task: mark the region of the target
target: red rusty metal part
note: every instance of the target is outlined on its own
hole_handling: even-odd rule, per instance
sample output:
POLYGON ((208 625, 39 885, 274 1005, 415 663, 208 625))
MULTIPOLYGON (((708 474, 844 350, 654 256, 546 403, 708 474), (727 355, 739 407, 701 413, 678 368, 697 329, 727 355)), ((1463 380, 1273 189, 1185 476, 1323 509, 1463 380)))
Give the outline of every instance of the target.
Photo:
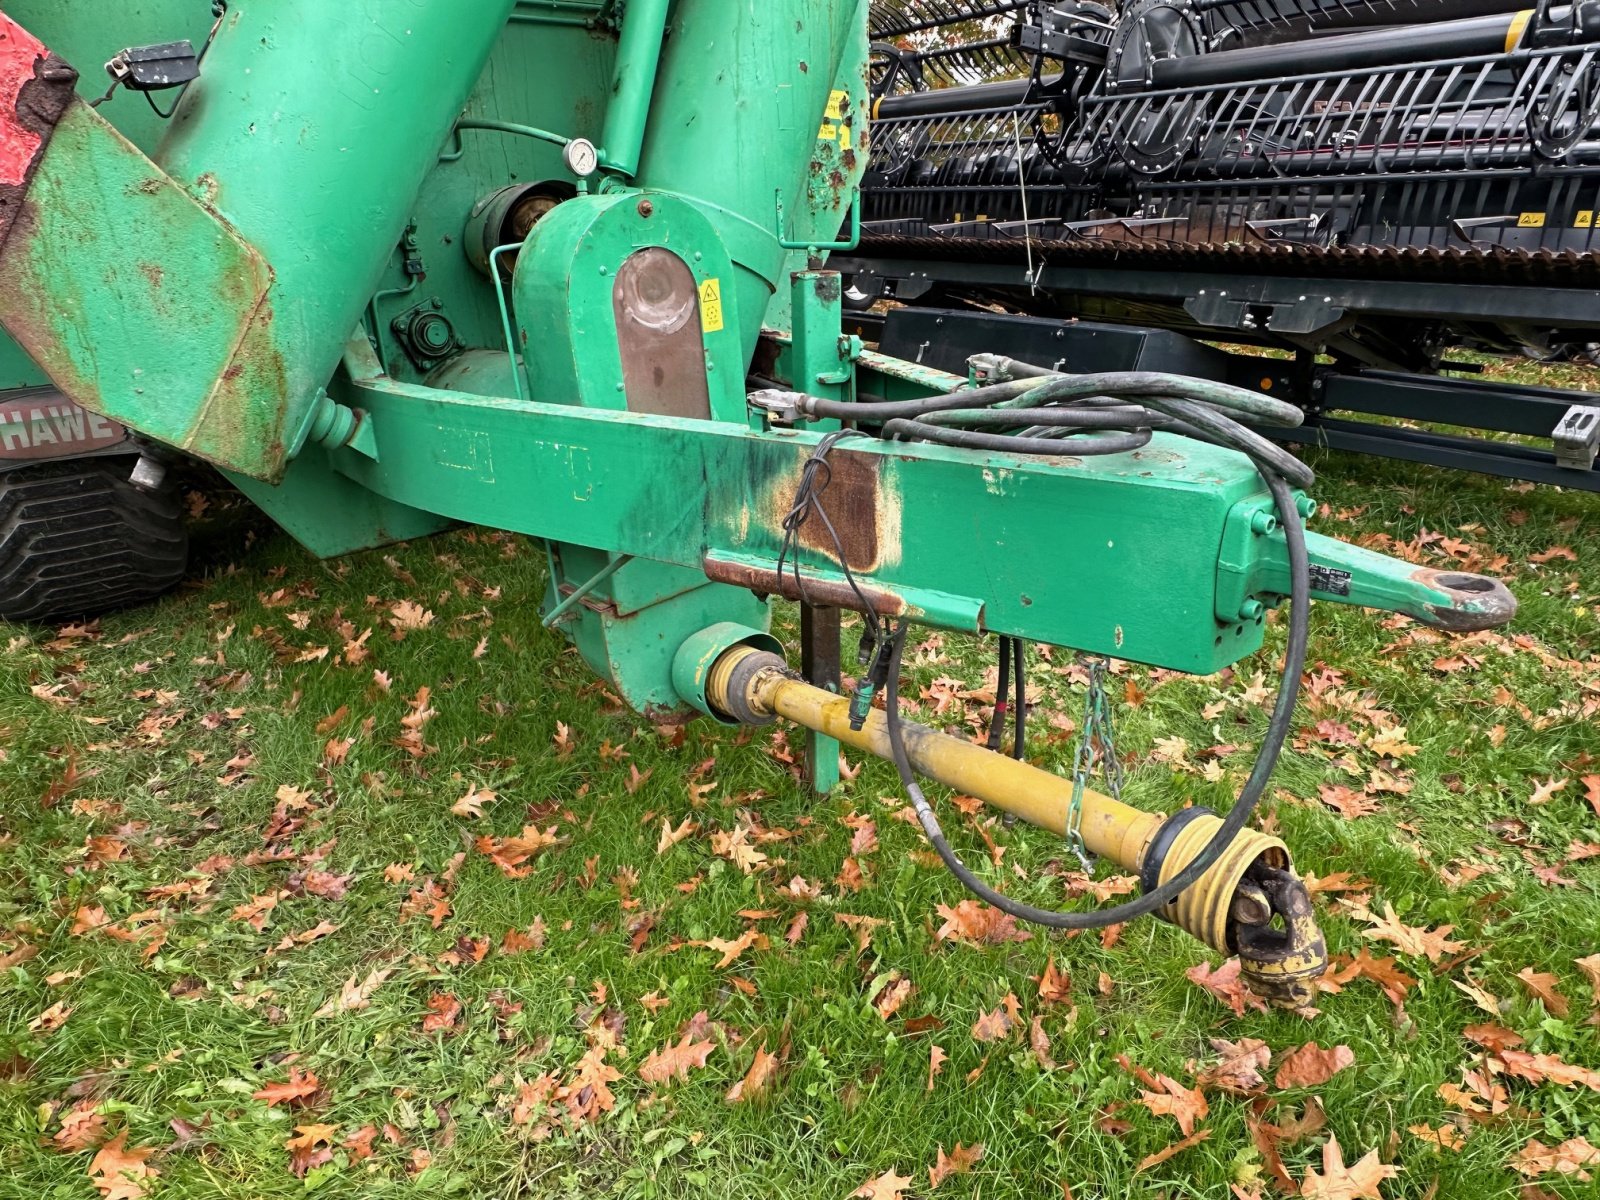
MULTIPOLYGON (((803 594, 791 571, 786 569, 781 578, 776 570, 708 556, 701 561, 704 572, 711 581, 748 589, 762 596, 777 595, 792 601, 804 600, 816 606, 860 611, 861 602, 847 581, 805 577, 803 594)), ((863 596, 879 615, 893 617, 905 614, 909 608, 902 597, 890 591, 857 581, 863 596)))
POLYGON ((24 192, 54 129, 73 98, 77 73, 13 20, 0 11, 0 248, 4 244, 21 206, 24 192))

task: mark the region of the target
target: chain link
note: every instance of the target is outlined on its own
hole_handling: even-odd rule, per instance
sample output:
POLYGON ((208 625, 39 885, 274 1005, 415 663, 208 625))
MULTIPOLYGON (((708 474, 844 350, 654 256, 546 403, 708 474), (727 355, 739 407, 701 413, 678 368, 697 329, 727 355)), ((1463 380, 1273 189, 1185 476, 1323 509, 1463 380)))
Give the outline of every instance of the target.
POLYGON ((1079 662, 1087 667, 1089 679, 1085 700, 1084 719, 1076 755, 1072 794, 1066 823, 1068 841, 1086 873, 1092 872, 1096 860, 1083 841, 1081 829, 1083 796, 1097 759, 1109 793, 1114 798, 1120 799, 1123 786, 1123 770, 1115 745, 1112 706, 1105 686, 1111 660, 1103 656, 1079 656, 1079 662))

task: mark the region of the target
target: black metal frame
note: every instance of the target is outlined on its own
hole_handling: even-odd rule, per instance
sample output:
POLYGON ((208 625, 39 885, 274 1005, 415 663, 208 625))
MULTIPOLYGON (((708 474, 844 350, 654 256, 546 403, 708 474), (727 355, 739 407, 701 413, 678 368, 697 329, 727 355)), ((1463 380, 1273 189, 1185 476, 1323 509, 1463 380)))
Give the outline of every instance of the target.
POLYGON ((1300 429, 1271 431, 1283 440, 1600 493, 1600 469, 1579 470, 1560 466, 1552 448, 1357 419, 1371 417, 1482 430, 1547 441, 1570 408, 1597 402, 1586 393, 1392 371, 1349 371, 1318 364, 1309 352, 1292 361, 1231 352, 1170 331, 968 311, 904 307, 879 316, 858 315, 855 331, 878 342, 884 351, 941 370, 964 374, 970 354, 994 353, 1048 368, 1084 373, 1131 370, 1165 371, 1220 379, 1295 402, 1307 411, 1307 421, 1300 429))

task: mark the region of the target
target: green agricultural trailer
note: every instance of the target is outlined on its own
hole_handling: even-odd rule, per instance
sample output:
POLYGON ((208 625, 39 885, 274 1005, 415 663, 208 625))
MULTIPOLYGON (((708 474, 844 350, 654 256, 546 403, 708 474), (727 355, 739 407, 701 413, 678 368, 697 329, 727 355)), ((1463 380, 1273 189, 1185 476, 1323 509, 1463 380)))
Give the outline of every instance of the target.
MULTIPOLYGON (((127 523, 105 556, 131 555, 139 521, 166 528, 162 475, 177 460, 209 462, 316 555, 337 556, 474 522, 527 535, 549 561, 544 616, 633 707, 647 714, 694 711, 730 725, 790 720, 809 731, 813 784, 831 786, 840 742, 895 761, 931 844, 967 888, 1011 913, 1056 928, 1088 928, 1154 912, 1242 962, 1253 985, 1282 1005, 1306 1004, 1326 958, 1307 897, 1282 844, 1247 825, 1289 729, 1304 664, 1312 599, 1404 613, 1442 630, 1483 630, 1511 620, 1515 600, 1497 580, 1420 568, 1307 532, 1311 472, 1256 429, 1300 421, 1298 410, 1254 392, 1169 374, 1083 375, 987 356, 958 376, 876 354, 842 331, 842 286, 827 257, 853 245, 870 142, 866 0, 5 0, 0 20, 0 317, 9 421, 36 450, 69 425, 98 457, 49 469, 103 479, 98 519, 127 523), (997 637, 1012 668, 1035 642, 1182 671, 1211 674, 1262 649, 1269 611, 1289 603, 1282 690, 1257 767, 1232 811, 1149 815, 996 751, 910 724, 900 713, 901 654, 911 625, 997 637), (1140 874, 1143 895, 1099 912, 1055 912, 1013 902, 964 865, 917 782, 924 777, 980 797, 1140 874), (800 602, 804 631, 796 671, 768 629, 775 598, 800 602), (840 610, 860 613, 859 682, 840 694, 840 610)), ((7 532, 37 522, 36 543, 3 552, 70 573, 96 552, 66 499, 37 499, 44 467, 34 459, 0 477, 7 532)))

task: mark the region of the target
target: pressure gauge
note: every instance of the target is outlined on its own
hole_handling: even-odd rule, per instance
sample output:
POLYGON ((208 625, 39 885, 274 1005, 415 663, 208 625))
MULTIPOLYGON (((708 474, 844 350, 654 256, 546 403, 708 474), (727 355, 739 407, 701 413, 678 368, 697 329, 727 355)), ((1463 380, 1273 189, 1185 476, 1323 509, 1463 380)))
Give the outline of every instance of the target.
POLYGON ((571 141, 564 148, 563 155, 566 166, 577 177, 586 178, 594 174, 599 167, 599 154, 593 143, 586 139, 579 138, 571 141))

